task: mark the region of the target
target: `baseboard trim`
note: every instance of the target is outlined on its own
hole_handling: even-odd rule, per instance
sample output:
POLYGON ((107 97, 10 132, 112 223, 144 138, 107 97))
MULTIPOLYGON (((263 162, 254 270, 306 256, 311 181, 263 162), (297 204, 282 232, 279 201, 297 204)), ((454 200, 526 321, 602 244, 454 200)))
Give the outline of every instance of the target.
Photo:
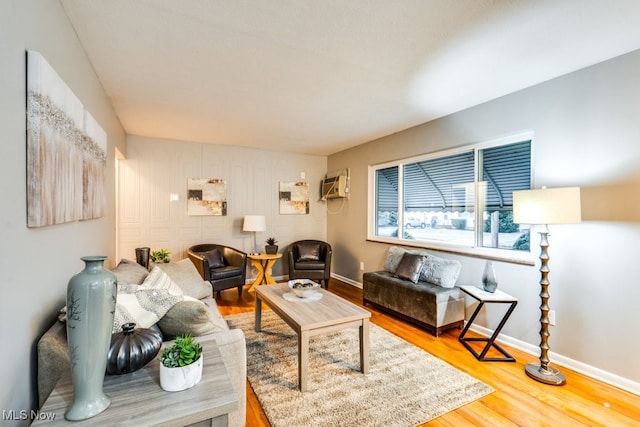
MULTIPOLYGON (((640 396, 640 383, 632 381, 626 378, 620 376, 559 354, 549 351, 548 355, 552 365, 562 366, 594 379, 640 396)), ((539 358, 540 352, 539 347, 501 333, 495 341, 539 358)), ((331 277, 358 288, 363 289, 362 283, 356 281, 337 274, 332 273, 331 277)), ((493 334, 493 330, 481 326, 473 325, 469 329, 482 336, 488 337, 493 334)))
MULTIPOLYGON (((589 377, 637 395, 640 395, 640 383, 632 381, 628 379, 581 362, 570 358, 560 354, 549 351, 548 355, 552 365, 563 366, 589 377)), ((500 333, 496 341, 539 358, 540 352, 539 347, 500 333)), ((473 325, 469 329, 483 336, 488 337, 493 334, 493 330, 481 326, 473 325)))
POLYGON ((331 273, 331 277, 358 288, 362 290, 363 286, 362 283, 356 281, 340 275, 333 273, 331 273))

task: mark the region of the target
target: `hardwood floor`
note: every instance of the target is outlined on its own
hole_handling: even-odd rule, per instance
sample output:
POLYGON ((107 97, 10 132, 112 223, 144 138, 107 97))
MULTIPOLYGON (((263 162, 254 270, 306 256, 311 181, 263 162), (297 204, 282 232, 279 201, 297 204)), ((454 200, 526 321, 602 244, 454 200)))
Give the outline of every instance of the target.
MULTIPOLYGON (((459 330, 448 331, 436 339, 425 331, 412 325, 366 306, 372 313, 371 321, 493 387, 497 391, 423 425, 428 426, 640 426, 640 396, 635 395, 561 367, 568 381, 565 386, 549 386, 530 379, 524 372, 525 363, 536 362, 537 358, 521 351, 504 346, 515 358, 517 362, 479 362, 463 346, 458 340, 459 330)), ((222 315, 253 311, 255 299, 246 286, 242 298, 238 299, 236 288, 224 292, 217 300, 222 315)), ((270 426, 250 385, 247 382, 247 427, 270 426)), ((362 307, 362 290, 331 278, 330 291, 362 307)))

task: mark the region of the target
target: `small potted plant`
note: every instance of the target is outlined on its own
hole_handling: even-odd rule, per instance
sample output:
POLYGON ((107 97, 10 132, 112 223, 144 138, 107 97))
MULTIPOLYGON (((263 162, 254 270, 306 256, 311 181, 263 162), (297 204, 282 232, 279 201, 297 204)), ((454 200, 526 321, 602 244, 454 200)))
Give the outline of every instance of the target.
POLYGON ((150 257, 153 262, 160 263, 169 263, 170 261, 170 253, 168 250, 164 249, 159 249, 161 250, 152 251, 150 255, 150 257))
POLYGON ((176 338, 171 346, 167 347, 163 350, 159 359, 160 363, 160 384, 162 388, 167 391, 181 391, 192 387, 200 381, 202 376, 203 361, 201 344, 194 340, 191 335, 184 335, 176 338))
POLYGON ((274 237, 269 237, 266 241, 267 245, 265 247, 265 253, 268 254, 276 254, 278 251, 278 246, 276 245, 277 241, 274 237))

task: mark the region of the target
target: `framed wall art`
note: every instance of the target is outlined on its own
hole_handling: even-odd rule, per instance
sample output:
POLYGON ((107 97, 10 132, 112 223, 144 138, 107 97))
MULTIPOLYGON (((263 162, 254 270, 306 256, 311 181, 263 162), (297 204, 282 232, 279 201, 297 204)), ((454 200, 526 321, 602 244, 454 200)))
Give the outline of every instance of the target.
POLYGON ((221 179, 210 179, 188 178, 187 191, 187 215, 204 215, 227 216, 227 198, 226 181, 221 179))
POLYGON ((301 181, 297 182, 279 182, 279 210, 280 214, 296 214, 300 215, 309 214, 309 188, 308 183, 301 181))
POLYGON ((104 185, 106 162, 107 134, 42 55, 34 51, 27 51, 27 227, 38 227, 102 217, 105 211, 105 196, 104 185))

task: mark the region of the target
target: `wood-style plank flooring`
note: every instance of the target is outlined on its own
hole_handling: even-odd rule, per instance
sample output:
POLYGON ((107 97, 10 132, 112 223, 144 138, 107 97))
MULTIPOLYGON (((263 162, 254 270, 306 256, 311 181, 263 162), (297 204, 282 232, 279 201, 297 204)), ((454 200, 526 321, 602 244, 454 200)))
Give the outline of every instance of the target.
MULTIPOLYGON (((559 367, 566 376, 567 384, 563 386, 551 386, 534 381, 525 375, 524 366, 528 363, 537 361, 536 357, 504 345, 506 350, 516 358, 516 362, 478 362, 458 340, 459 330, 449 331, 436 338, 425 331, 410 324, 366 306, 372 313, 371 321, 493 387, 496 392, 444 415, 423 425, 434 426, 626 426, 640 426, 640 397, 631 393, 592 379, 563 367, 559 367)), ((223 292, 217 300, 222 315, 235 314, 254 310, 255 300, 247 285, 240 299, 235 288, 223 292)), ((270 425, 250 385, 247 382, 247 427, 270 425)), ((331 278, 330 291, 362 307, 362 290, 331 278)))

